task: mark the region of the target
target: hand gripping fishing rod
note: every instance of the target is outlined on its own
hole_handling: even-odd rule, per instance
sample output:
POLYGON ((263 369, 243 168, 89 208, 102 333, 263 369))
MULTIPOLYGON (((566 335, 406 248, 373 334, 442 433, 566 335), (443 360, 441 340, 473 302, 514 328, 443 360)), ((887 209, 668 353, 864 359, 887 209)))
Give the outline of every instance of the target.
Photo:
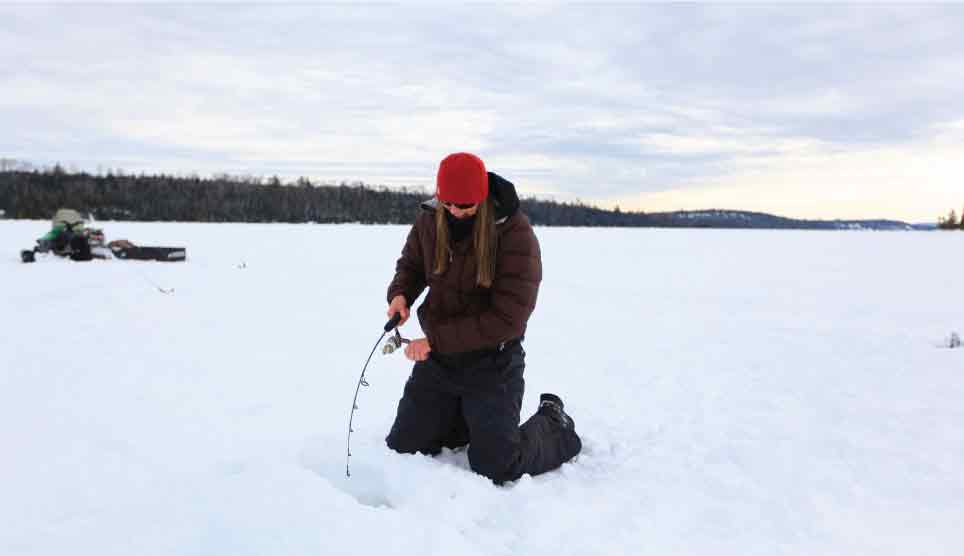
POLYGON ((349 418, 347 441, 346 472, 346 476, 350 478, 350 462, 351 452, 350 447, 351 433, 354 432, 352 427, 354 412, 358 409, 357 400, 361 386, 369 387, 369 383, 365 379, 365 373, 372 356, 386 334, 394 329, 394 336, 390 337, 389 342, 383 347, 383 353, 387 355, 393 352, 404 343, 409 343, 409 340, 402 338, 396 328, 401 319, 401 313, 396 313, 383 327, 384 331, 375 344, 365 363, 357 383, 349 418))

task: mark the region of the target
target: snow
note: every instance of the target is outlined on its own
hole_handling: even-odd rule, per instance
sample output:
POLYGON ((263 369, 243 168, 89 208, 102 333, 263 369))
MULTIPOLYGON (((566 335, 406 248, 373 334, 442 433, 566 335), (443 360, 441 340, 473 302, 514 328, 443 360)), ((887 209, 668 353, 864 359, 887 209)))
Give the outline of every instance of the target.
MULTIPOLYGON (((406 226, 100 223, 109 239, 188 247, 187 263, 39 260, 34 265, 20 264, 17 254, 47 229, 47 222, 4 221, 0 223, 0 447, 0 555, 334 554, 504 555, 515 554, 955 554, 964 551, 964 351, 945 347, 951 331, 964 331, 960 283, 964 234, 711 230, 539 228, 545 278, 527 336, 526 418, 544 390, 562 395, 584 441, 584 454, 555 472, 499 487, 469 471, 464 453, 447 452, 437 458, 394 454, 383 443, 410 366, 400 353, 373 356, 355 418, 351 479, 344 477, 349 403, 361 368, 385 321, 384 293, 407 230, 406 226)), ((415 318, 401 330, 408 337, 418 337, 415 318)))

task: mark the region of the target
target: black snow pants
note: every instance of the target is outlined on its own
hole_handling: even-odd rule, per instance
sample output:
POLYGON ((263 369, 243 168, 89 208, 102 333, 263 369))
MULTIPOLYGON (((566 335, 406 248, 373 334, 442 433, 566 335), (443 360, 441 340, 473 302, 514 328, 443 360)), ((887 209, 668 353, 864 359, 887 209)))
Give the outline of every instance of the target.
POLYGON ((484 353, 448 355, 432 353, 430 358, 415 364, 399 403, 396 418, 386 441, 390 448, 402 453, 421 453, 436 455, 443 447, 456 448, 469 444, 468 457, 472 470, 489 478, 497 484, 515 480, 525 474, 535 475, 555 469, 579 453, 582 444, 574 430, 564 428, 549 417, 536 413, 519 427, 524 387, 524 351, 519 341, 507 345, 503 350, 484 353))

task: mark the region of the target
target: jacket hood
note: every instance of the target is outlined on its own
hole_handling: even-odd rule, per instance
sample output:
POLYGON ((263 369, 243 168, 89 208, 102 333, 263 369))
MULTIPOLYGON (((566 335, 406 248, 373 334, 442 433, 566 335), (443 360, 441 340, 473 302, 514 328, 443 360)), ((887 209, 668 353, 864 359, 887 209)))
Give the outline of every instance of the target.
MULTIPOLYGON (((488 181, 489 193, 488 197, 494 201, 496 224, 501 224, 513 216, 520 209, 520 201, 513 183, 492 172, 488 172, 488 181)), ((421 208, 428 211, 435 211, 439 203, 437 198, 433 197, 421 203, 421 208)))

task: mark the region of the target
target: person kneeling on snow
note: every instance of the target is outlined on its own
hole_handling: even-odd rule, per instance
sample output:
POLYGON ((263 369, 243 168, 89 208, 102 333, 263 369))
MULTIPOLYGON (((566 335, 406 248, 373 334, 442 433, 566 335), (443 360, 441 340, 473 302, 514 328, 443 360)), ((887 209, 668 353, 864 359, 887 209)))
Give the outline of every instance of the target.
POLYGON ((402 453, 438 454, 443 447, 456 448, 470 443, 467 456, 472 469, 499 484, 556 469, 579 453, 582 446, 571 417, 565 412, 562 400, 554 394, 541 394, 538 412, 519 427, 524 385, 525 352, 521 346, 529 317, 535 307, 542 270, 539 244, 526 215, 519 210, 519 200, 513 184, 495 174, 487 172, 482 160, 469 153, 455 153, 443 159, 438 170, 436 197, 425 203, 409 234, 388 290, 388 316, 401 315, 399 326, 408 319, 410 305, 426 288, 430 290, 416 313, 425 336, 406 345, 405 356, 415 363, 398 406, 396 418, 386 439, 388 447, 402 453))

